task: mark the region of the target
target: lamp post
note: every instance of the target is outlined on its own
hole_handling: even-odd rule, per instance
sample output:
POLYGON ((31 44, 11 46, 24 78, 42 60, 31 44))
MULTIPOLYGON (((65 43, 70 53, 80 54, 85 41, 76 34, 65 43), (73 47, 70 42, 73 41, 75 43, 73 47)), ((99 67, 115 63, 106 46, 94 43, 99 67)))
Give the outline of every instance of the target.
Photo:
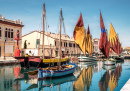
POLYGON ((6 60, 5 55, 5 44, 6 40, 5 38, 4 45, 4 60, 6 60))

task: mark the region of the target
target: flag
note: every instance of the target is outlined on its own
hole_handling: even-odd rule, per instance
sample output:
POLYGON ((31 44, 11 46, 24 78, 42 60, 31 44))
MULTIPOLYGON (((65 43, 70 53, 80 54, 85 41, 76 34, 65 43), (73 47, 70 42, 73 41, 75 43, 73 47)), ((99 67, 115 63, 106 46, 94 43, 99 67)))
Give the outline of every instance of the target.
POLYGON ((90 33, 89 26, 88 26, 86 38, 86 51, 90 54, 94 53, 93 52, 93 47, 92 38, 90 33))
POLYGON ((107 35, 105 29, 105 28, 102 17, 101 12, 100 13, 100 21, 101 33, 99 45, 99 48, 104 55, 108 58, 109 58, 109 44, 107 39, 107 35))
POLYGON ((82 51, 85 55, 86 54, 85 45, 85 38, 86 40, 85 35, 84 24, 83 23, 82 14, 80 14, 80 16, 76 25, 73 32, 73 36, 76 43, 82 51))
POLYGON ((122 48, 118 37, 111 23, 110 24, 110 28, 109 39, 109 43, 110 47, 113 51, 119 55, 120 53, 121 55, 122 49, 122 48))

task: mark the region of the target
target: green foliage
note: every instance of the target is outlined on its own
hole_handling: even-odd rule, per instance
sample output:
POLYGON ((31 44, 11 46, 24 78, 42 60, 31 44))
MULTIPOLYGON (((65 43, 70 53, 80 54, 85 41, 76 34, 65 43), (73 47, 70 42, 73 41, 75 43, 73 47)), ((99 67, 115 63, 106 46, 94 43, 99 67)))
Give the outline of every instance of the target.
POLYGON ((26 41, 28 40, 25 40, 24 43, 24 49, 27 49, 27 45, 26 41))

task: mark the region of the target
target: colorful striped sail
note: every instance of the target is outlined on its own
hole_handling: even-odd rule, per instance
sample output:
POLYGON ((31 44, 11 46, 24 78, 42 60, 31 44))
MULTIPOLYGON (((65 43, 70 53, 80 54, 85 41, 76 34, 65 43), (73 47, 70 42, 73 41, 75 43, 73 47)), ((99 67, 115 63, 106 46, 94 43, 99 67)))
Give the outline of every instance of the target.
POLYGON ((111 23, 110 22, 110 26, 109 39, 109 43, 110 47, 113 51, 119 55, 122 53, 122 49, 121 44, 117 35, 111 23))
POLYGON ((101 33, 99 45, 99 48, 104 55, 108 58, 109 58, 109 45, 107 44, 109 44, 107 39, 107 35, 105 29, 105 28, 102 17, 101 12, 100 13, 100 19, 101 33))

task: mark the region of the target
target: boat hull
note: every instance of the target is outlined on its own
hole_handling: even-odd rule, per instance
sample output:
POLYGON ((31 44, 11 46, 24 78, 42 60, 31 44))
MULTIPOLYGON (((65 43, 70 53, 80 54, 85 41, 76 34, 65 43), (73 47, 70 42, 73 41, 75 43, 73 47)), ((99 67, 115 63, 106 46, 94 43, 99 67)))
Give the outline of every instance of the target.
POLYGON ((115 61, 111 61, 107 60, 102 63, 105 65, 115 65, 116 62, 115 61))
MULTIPOLYGON (((28 58, 29 61, 25 61, 28 59, 20 59, 20 63, 21 67, 44 67, 53 66, 57 66, 58 60, 59 59, 44 59, 44 62, 41 62, 43 61, 39 58, 29 57, 29 60, 28 58), (52 61, 49 61, 50 60, 52 61)), ((70 59, 71 58, 62 58, 61 61, 62 59, 61 64, 62 65, 68 63, 69 63, 70 59)))
POLYGON ((82 56, 84 57, 81 56, 77 58, 79 59, 78 60, 81 62, 85 62, 96 61, 97 59, 97 57, 90 57, 82 56))
POLYGON ((21 67, 39 67, 41 62, 41 59, 39 58, 33 58, 29 57, 29 59, 25 58, 24 59, 20 59, 20 63, 21 67))
POLYGON ((59 77, 71 74, 73 74, 75 70, 76 66, 76 64, 74 63, 70 64, 72 63, 69 64, 74 66, 73 67, 68 69, 61 70, 57 71, 49 70, 45 70, 39 69, 38 72, 38 79, 46 78, 55 77, 59 77))
POLYGON ((106 70, 114 70, 116 67, 116 65, 110 65, 106 66, 108 65, 103 65, 103 67, 102 68, 106 70))

